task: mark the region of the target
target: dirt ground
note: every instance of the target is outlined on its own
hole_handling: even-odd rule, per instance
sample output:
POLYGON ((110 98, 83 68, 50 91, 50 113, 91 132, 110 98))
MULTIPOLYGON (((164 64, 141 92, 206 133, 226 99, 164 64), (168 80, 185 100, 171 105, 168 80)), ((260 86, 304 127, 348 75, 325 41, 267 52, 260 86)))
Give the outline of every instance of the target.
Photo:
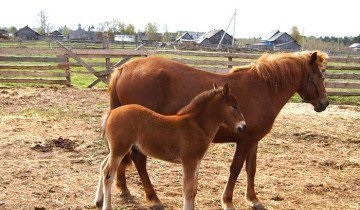
MULTIPOLYGON (((72 88, 0 88, 0 209, 94 209, 93 201, 97 182, 99 165, 106 153, 99 132, 100 115, 108 108, 108 96, 105 90, 80 90, 72 88)), ((267 209, 360 209, 360 107, 354 106, 332 105, 323 113, 315 113, 311 105, 289 103, 283 108, 274 125, 272 132, 259 143, 258 164, 255 184, 258 195, 267 209)), ((199 189, 196 199, 197 209, 221 209, 220 198, 229 174, 229 168, 235 148, 234 144, 212 144, 200 168, 199 189)), ((181 166, 150 159, 148 165, 150 176, 161 200, 167 209, 178 209, 182 207, 181 166)), ((130 167, 127 174, 129 187, 134 197, 125 199, 117 191, 113 191, 113 207, 120 209, 145 209, 151 207, 146 201, 139 178, 134 167, 130 167)), ((235 187, 234 203, 238 209, 250 208, 244 199, 245 183, 245 174, 242 170, 235 187)))

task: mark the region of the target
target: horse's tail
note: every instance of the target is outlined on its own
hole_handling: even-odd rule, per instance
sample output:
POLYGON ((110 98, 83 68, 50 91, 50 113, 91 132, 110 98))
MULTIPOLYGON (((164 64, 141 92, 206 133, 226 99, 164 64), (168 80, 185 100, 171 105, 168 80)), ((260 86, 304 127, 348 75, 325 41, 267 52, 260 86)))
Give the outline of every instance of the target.
MULTIPOLYGON (((101 135, 104 140, 106 146, 109 153, 110 149, 109 151, 108 139, 106 135, 106 125, 108 117, 113 109, 114 109, 121 106, 121 103, 118 97, 116 90, 116 85, 121 73, 125 67, 126 64, 124 64, 119 67, 115 69, 111 76, 109 83, 108 90, 110 98, 110 110, 109 110, 104 114, 102 118, 101 131, 101 135)), ((132 162, 130 154, 128 154, 122 159, 122 164, 127 165, 131 165, 132 162)))
POLYGON ((118 68, 115 69, 111 75, 109 84, 108 89, 109 94, 110 98, 110 109, 114 109, 117 107, 121 106, 121 103, 118 97, 116 90, 116 86, 118 79, 119 78, 124 67, 124 65, 123 65, 118 68))

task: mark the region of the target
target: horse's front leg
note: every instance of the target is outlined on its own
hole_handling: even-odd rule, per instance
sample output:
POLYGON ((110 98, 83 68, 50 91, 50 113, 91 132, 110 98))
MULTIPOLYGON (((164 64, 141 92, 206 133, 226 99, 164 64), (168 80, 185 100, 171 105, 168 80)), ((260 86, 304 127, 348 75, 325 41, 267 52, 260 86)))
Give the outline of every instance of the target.
POLYGON ((141 153, 136 149, 132 149, 131 157, 135 165, 139 175, 145 191, 146 197, 147 200, 151 203, 153 208, 159 209, 163 209, 163 205, 159 199, 154 189, 148 174, 146 166, 147 156, 146 156, 141 153))
POLYGON ((247 148, 241 144, 237 143, 236 150, 230 168, 230 175, 222 195, 222 207, 227 210, 231 209, 235 209, 232 199, 233 197, 233 193, 236 181, 244 163, 246 156, 245 152, 247 148))
POLYGON ((256 172, 256 168, 257 152, 257 147, 258 143, 256 143, 249 151, 249 152, 246 159, 246 167, 247 179, 246 198, 249 202, 251 202, 253 208, 258 209, 264 209, 263 205, 262 204, 258 198, 257 198, 254 187, 254 180, 256 172))
POLYGON ((200 164, 200 160, 198 161, 194 159, 186 161, 182 161, 183 163, 183 195, 184 198, 183 203, 183 209, 186 210, 191 210, 195 209, 195 197, 197 193, 198 181, 198 172, 200 164))

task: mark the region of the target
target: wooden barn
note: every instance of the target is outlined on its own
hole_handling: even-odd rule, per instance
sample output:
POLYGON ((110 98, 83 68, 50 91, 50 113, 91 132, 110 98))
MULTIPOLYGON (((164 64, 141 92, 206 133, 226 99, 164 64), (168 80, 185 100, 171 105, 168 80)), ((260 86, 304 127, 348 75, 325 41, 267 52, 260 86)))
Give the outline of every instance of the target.
POLYGON ((298 51, 302 48, 301 47, 297 42, 297 41, 293 39, 290 35, 285 32, 281 32, 278 30, 274 30, 276 31, 272 31, 269 35, 262 37, 262 40, 258 43, 252 45, 251 47, 252 49, 265 50, 269 50, 288 51, 298 51))
POLYGON ((221 45, 226 46, 231 46, 233 43, 233 36, 230 35, 223 30, 215 30, 215 29, 213 30, 208 32, 196 40, 197 44, 204 46, 213 47, 218 45, 224 33, 225 33, 225 35, 221 44, 221 45))
POLYGON ((9 40, 10 38, 8 31, 3 29, 0 29, 0 40, 9 40))
POLYGON ((54 31, 48 35, 48 36, 50 40, 61 41, 64 39, 64 35, 58 31, 56 30, 54 31))
POLYGON ((43 39, 43 36, 38 33, 29 27, 28 26, 24 26, 26 27, 19 29, 16 33, 15 31, 14 35, 17 39, 24 40, 39 40, 43 39))
POLYGON ((187 32, 185 32, 181 34, 176 40, 176 42, 182 43, 183 42, 195 42, 195 41, 191 35, 187 32))

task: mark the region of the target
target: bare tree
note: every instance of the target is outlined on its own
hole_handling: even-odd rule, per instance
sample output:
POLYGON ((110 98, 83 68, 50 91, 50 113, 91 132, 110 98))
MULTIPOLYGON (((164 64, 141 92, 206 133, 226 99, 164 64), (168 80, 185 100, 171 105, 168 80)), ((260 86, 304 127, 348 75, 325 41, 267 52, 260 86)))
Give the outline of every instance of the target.
POLYGON ((48 29, 48 26, 46 12, 44 10, 40 10, 39 14, 38 14, 40 25, 39 30, 38 28, 38 33, 42 35, 46 35, 45 34, 48 29))

